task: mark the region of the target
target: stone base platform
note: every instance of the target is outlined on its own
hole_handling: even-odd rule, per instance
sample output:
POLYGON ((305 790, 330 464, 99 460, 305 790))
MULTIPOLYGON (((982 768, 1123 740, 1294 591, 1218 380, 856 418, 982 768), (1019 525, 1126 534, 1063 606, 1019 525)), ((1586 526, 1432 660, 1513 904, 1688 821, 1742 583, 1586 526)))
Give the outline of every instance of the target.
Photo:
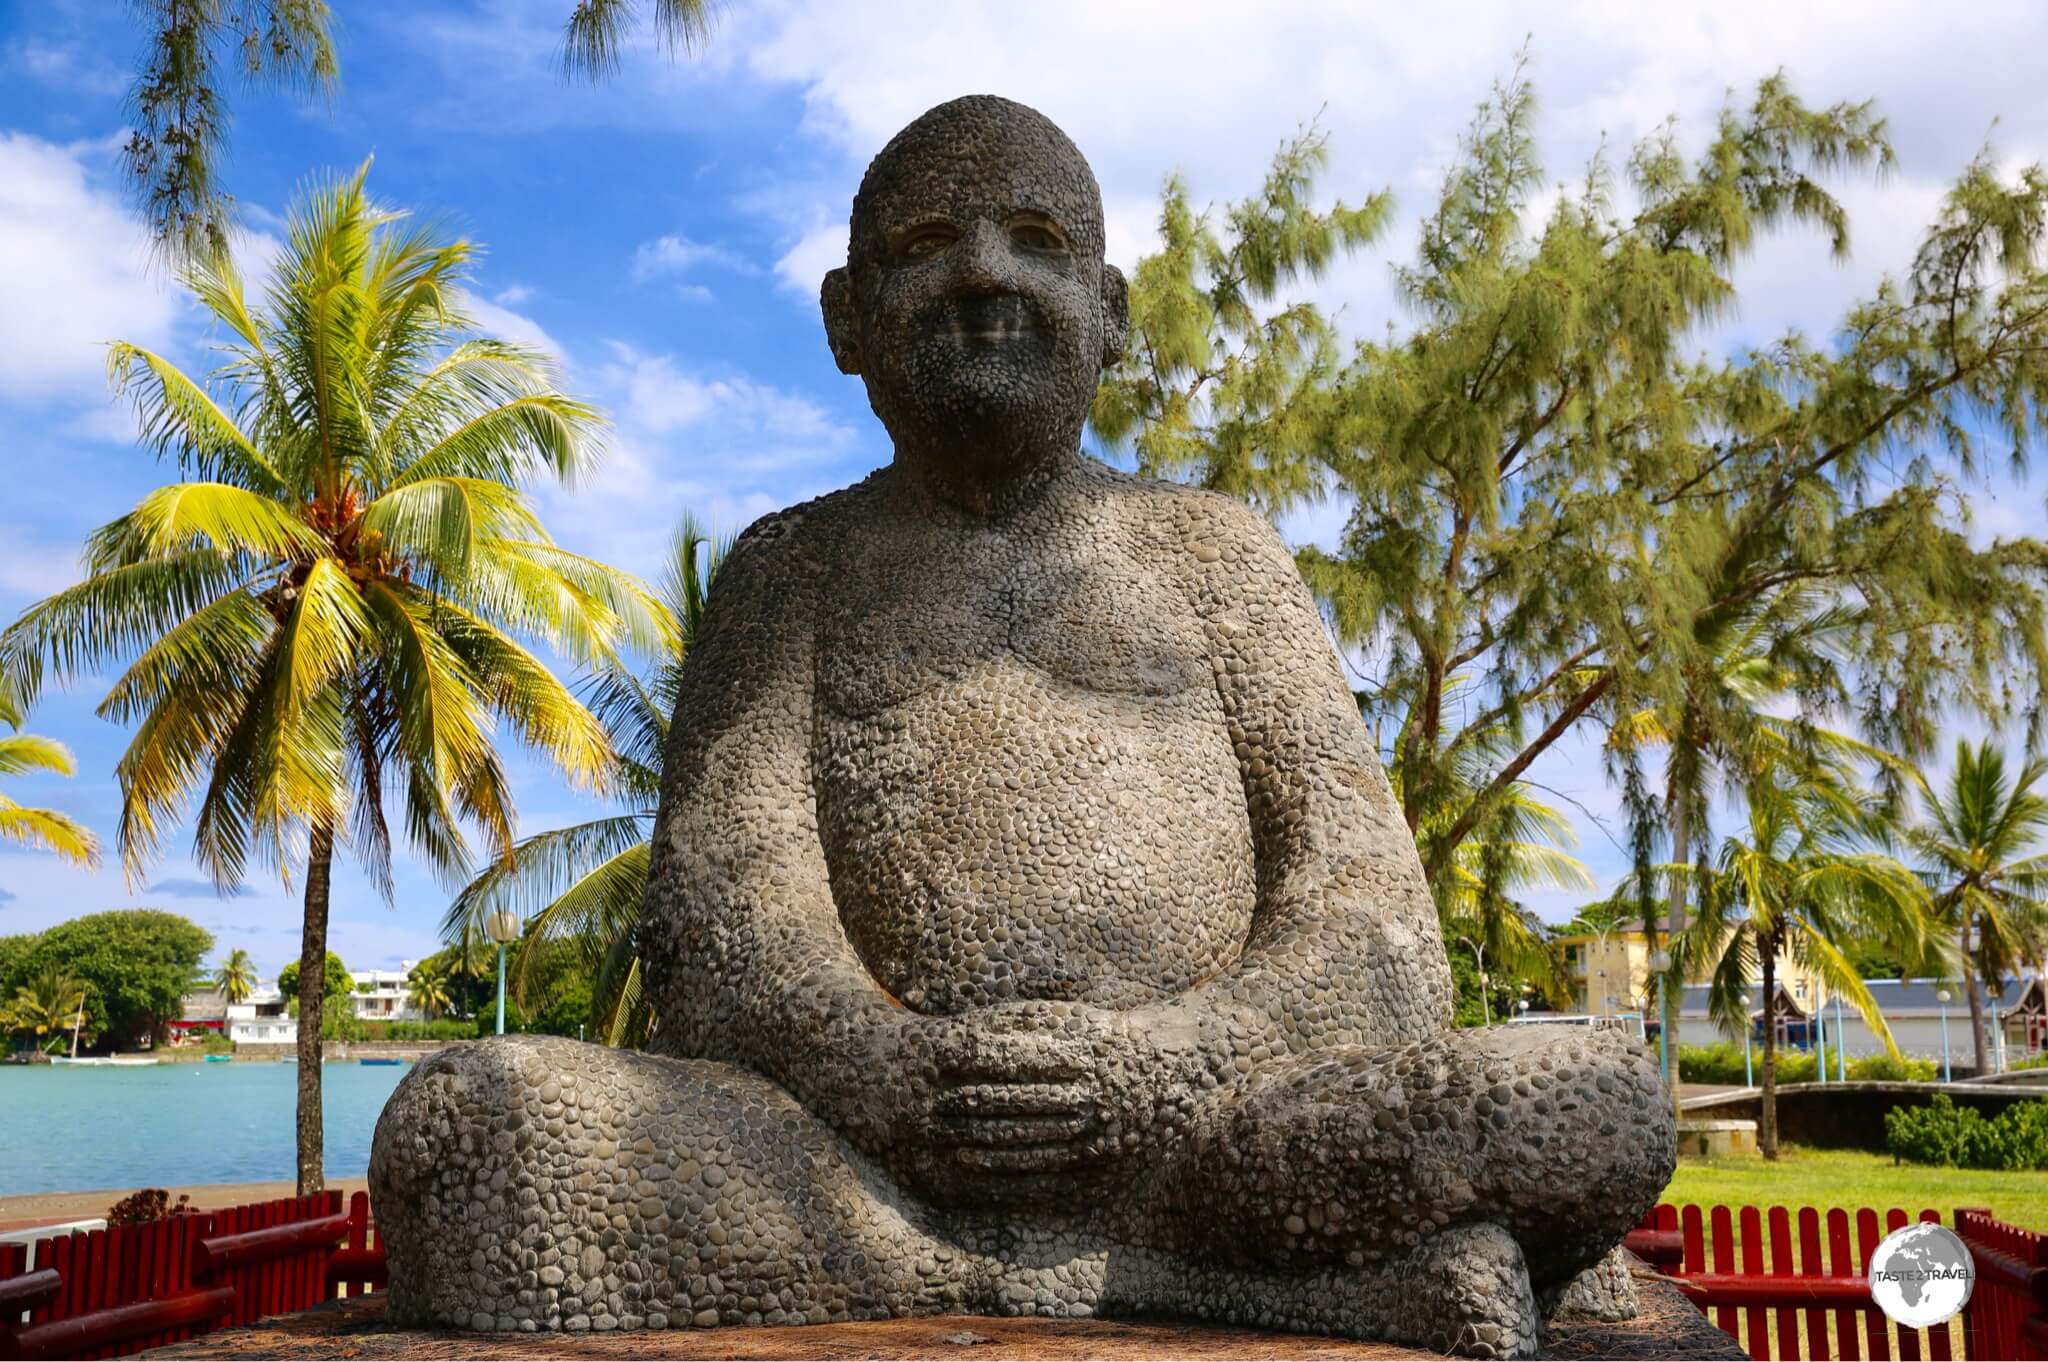
MULTIPOLYGON (((832 1325, 594 1333, 491 1334, 398 1328, 385 1323, 383 1295, 374 1294, 149 1351, 147 1358, 397 1359, 835 1359, 971 1359, 976 1362, 1084 1359, 1422 1359, 1438 1355, 1408 1347, 1177 1321, 1122 1321, 994 1317, 930 1317, 832 1325)), ((1636 1319, 1615 1324, 1580 1318, 1561 1321, 1546 1341, 1543 1357, 1558 1359, 1743 1359, 1741 1349, 1665 1281, 1638 1272, 1642 1311, 1636 1319)))

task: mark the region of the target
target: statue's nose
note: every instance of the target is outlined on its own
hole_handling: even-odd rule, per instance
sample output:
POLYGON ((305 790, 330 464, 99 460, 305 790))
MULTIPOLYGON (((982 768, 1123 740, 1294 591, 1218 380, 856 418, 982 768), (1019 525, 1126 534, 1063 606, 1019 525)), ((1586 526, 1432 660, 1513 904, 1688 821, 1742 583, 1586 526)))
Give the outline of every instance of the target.
POLYGON ((984 219, 970 224, 954 253, 955 273, 952 285, 955 296, 1007 292, 1015 290, 1014 263, 1006 235, 998 224, 984 219))

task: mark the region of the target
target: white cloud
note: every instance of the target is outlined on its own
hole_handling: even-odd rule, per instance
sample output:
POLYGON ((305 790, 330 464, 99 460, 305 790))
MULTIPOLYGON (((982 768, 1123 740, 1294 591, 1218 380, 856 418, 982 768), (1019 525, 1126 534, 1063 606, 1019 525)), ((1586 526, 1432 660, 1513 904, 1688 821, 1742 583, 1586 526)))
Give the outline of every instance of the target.
POLYGON ((25 403, 106 401, 105 344, 118 339, 160 348, 169 339, 180 308, 176 292, 159 271, 152 271, 146 234, 114 191, 99 183, 94 170, 110 157, 107 143, 55 144, 25 133, 0 133, 0 260, 7 263, 0 271, 0 396, 25 403))
POLYGON ((815 228, 803 234, 776 262, 775 271, 781 286, 808 299, 816 300, 824 274, 847 263, 848 227, 843 220, 815 228))
POLYGON ((501 304, 509 289, 497 295, 499 301, 491 301, 472 293, 463 293, 459 304, 462 310, 473 319, 480 334, 499 340, 517 343, 542 351, 560 362, 566 358, 566 349, 536 321, 501 304))
POLYGON ((1184 171, 1197 206, 1253 193, 1274 148, 1312 116, 1331 137, 1323 193, 1354 201, 1384 186, 1395 189, 1399 216, 1390 236, 1301 293, 1344 311, 1352 335, 1375 335, 1398 315, 1387 266, 1411 257, 1415 230, 1474 107, 1528 41, 1539 104, 1538 140, 1551 179, 1574 182, 1604 137, 1613 161, 1674 114, 1683 148, 1701 146, 1726 100, 1747 101, 1759 80, 1782 68, 1809 104, 1878 97, 1901 153, 1898 174, 1879 184, 1845 173, 1832 179, 1853 212, 1855 268, 1835 269, 1811 231, 1771 237, 1740 271, 1745 310, 1701 346, 1800 328, 1820 339, 1881 269, 1901 269, 1942 188, 1998 121, 1997 139, 2015 148, 2048 146, 2048 95, 2031 58, 2048 40, 2048 9, 2010 7, 1997 24, 1957 26, 1926 5, 1837 1, 1790 7, 1756 1, 1706 11, 1576 0, 1529 13, 1502 6, 1360 6, 1348 0, 1302 0, 1243 23, 1241 5, 1197 0, 1049 0, 1029 8, 963 0, 936 26, 920 11, 805 1, 735 9, 722 33, 758 81, 795 88, 804 100, 803 129, 825 163, 795 158, 778 184, 752 187, 745 198, 789 243, 775 271, 793 292, 811 298, 824 270, 844 261, 844 213, 861 168, 894 132, 926 108, 979 86, 1037 106, 1075 137, 1103 184, 1111 260, 1127 266, 1152 245, 1159 182, 1168 171, 1184 171))
POLYGON ((534 294, 533 288, 524 284, 513 284, 502 289, 492 296, 491 301, 503 307, 515 307, 529 300, 534 294))
POLYGON ((634 279, 641 282, 662 277, 686 274, 704 266, 742 273, 757 272, 751 263, 732 251, 720 245, 695 241, 679 234, 669 234, 641 244, 635 251, 632 269, 634 279))
POLYGON ((38 600, 79 581, 78 553, 76 544, 60 546, 47 542, 26 527, 0 523, 0 599, 17 598, 23 602, 38 600))

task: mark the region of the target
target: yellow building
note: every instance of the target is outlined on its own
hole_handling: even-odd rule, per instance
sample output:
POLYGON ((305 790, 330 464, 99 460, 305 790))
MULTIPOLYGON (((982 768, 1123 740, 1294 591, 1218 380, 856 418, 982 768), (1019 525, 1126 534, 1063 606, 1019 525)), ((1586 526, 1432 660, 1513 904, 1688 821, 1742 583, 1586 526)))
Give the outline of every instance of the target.
MULTIPOLYGON (((1655 1003, 1650 984, 1650 945, 1639 921, 1626 921, 1601 932, 1570 933, 1557 938, 1564 951, 1566 975, 1574 990, 1566 1010, 1586 1016, 1654 1012, 1655 1003)), ((1825 999, 1820 980, 1796 961, 1781 955, 1776 971, 1781 987, 1809 1012, 1825 999)), ((1704 976, 1687 982, 1705 983, 1704 976)))

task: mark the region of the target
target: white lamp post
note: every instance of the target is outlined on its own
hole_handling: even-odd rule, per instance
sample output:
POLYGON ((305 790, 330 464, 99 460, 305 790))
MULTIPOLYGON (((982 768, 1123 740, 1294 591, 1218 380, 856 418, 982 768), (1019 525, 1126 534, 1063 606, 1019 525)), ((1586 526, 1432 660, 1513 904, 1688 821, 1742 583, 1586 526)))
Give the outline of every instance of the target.
POLYGON ((510 909, 502 908, 487 915, 486 932, 497 945, 497 1001, 496 1034, 504 1035, 505 1003, 505 949, 521 936, 522 926, 519 916, 510 909))
POLYGON ((1951 1081, 1947 1005, 1951 999, 1951 993, 1946 989, 1939 989, 1936 995, 1940 1008, 1940 1014, 1942 1045, 1942 1081, 1946 1083, 1951 1081))

